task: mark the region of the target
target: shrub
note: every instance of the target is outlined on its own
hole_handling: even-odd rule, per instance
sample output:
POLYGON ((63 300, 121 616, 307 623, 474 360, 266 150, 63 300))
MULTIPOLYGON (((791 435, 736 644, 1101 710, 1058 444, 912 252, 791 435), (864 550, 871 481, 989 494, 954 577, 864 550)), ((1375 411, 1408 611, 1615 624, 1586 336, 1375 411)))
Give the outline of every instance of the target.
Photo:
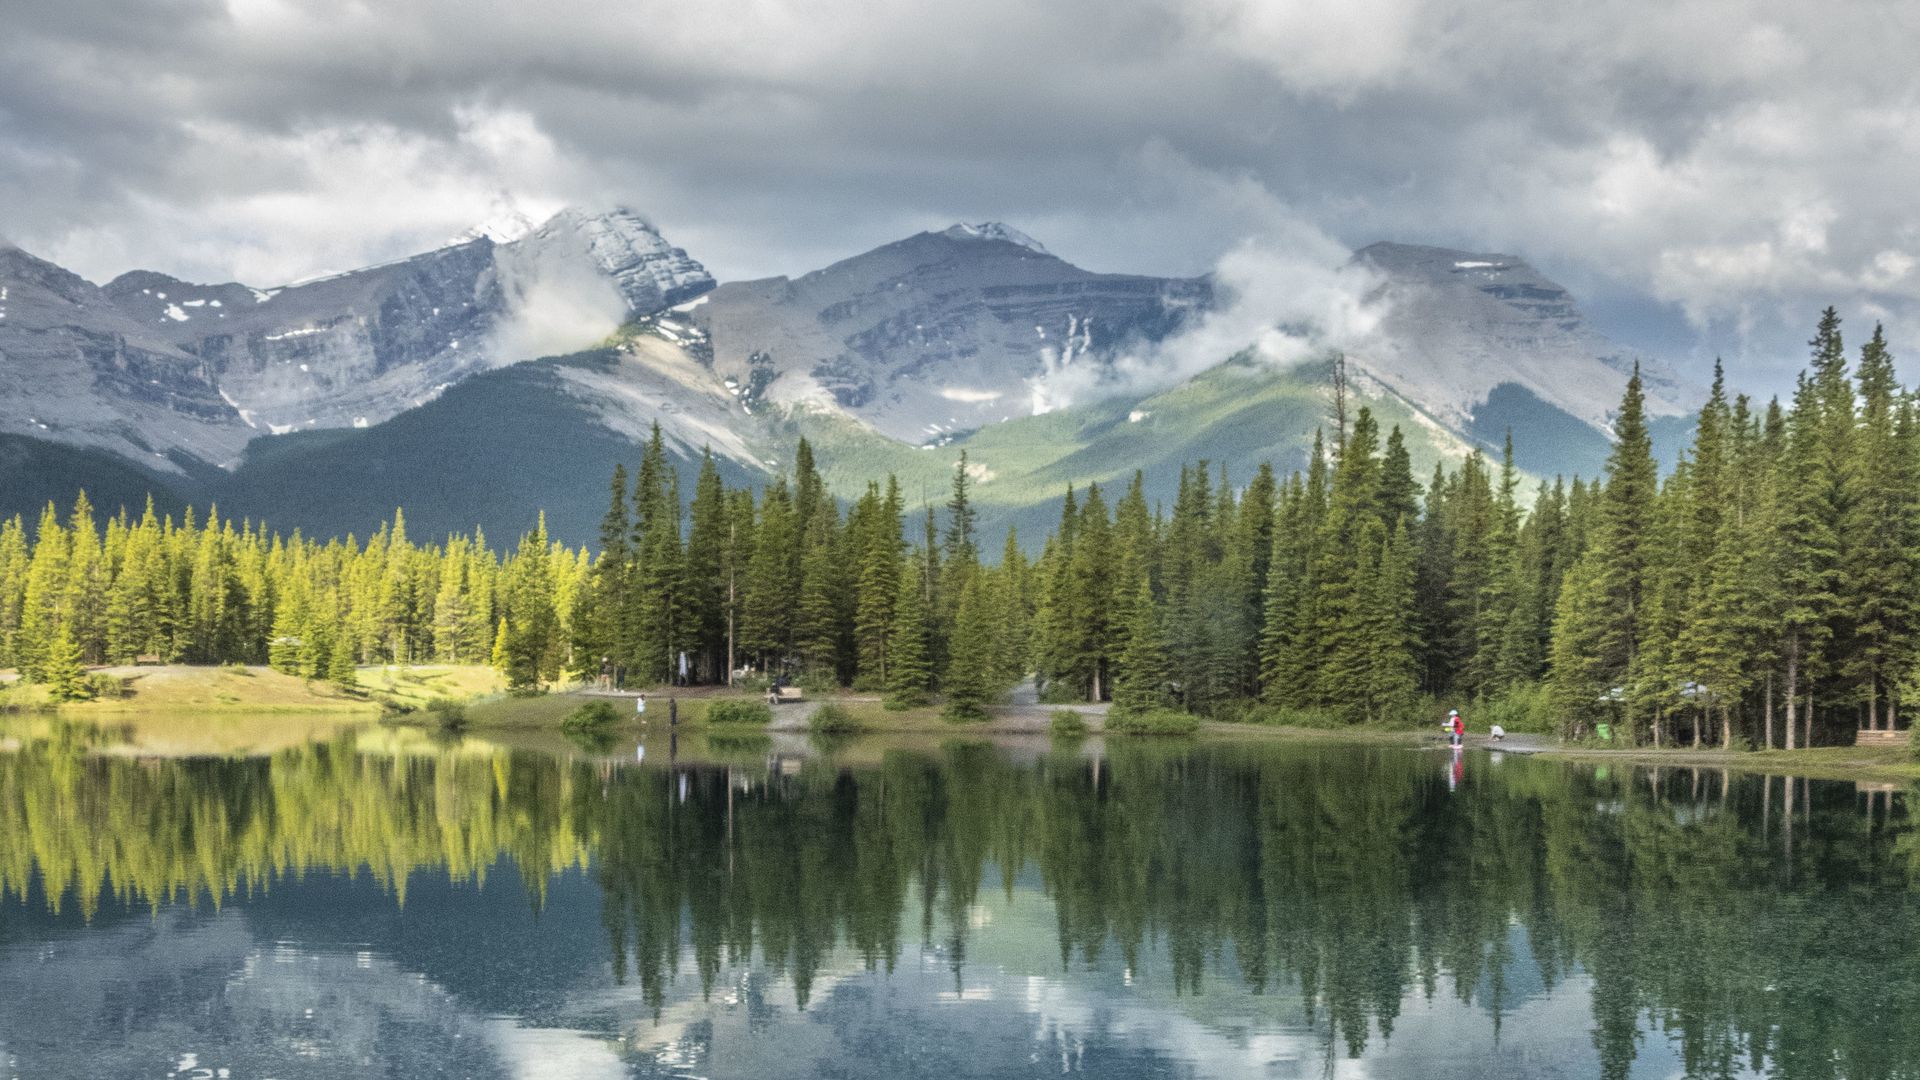
POLYGON ((619 712, 607 701, 595 701, 583 705, 568 714, 561 722, 562 730, 568 732, 581 732, 598 730, 617 724, 619 719, 619 712))
MULTIPOLYGON (((1485 732, 1492 724, 1498 724, 1508 732, 1552 733, 1558 729, 1558 722, 1546 685, 1539 683, 1517 685, 1501 695, 1477 703, 1470 709, 1466 706, 1460 706, 1467 715, 1470 728, 1485 732)), ((1444 709, 1437 714, 1445 716, 1444 709)))
POLYGON ((1082 735, 1087 732, 1087 724, 1084 716, 1077 711, 1066 709, 1056 709, 1051 714, 1049 724, 1049 733, 1055 736, 1071 736, 1082 735))
POLYGON ((93 674, 88 679, 88 684, 93 697, 99 699, 121 699, 127 696, 127 681, 119 677, 105 674, 93 674))
POLYGON ((1191 735, 1198 731, 1200 723, 1199 718, 1187 713, 1169 709, 1158 709, 1142 712, 1108 716, 1104 729, 1109 734, 1168 736, 1191 735))
POLYGON ((464 704, 451 698, 437 697, 426 702, 425 709, 443 728, 454 729, 465 726, 467 720, 464 704))
POLYGON ((864 730, 864 725, 843 707, 829 702, 818 707, 809 718, 809 731, 818 734, 853 734, 864 730))
POLYGON ((745 699, 724 699, 713 702, 706 710, 706 719, 709 723, 721 725, 749 725, 764 726, 772 721, 771 709, 763 702, 745 699))

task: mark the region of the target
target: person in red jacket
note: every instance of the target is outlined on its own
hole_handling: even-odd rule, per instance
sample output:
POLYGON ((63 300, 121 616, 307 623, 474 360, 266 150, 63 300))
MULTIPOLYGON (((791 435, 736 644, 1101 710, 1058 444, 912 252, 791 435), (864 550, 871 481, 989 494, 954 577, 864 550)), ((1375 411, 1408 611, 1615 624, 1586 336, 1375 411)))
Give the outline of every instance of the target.
POLYGON ((1451 736, 1451 744, 1455 747, 1463 746, 1465 729, 1464 720, 1456 709, 1450 712, 1447 726, 1451 736))

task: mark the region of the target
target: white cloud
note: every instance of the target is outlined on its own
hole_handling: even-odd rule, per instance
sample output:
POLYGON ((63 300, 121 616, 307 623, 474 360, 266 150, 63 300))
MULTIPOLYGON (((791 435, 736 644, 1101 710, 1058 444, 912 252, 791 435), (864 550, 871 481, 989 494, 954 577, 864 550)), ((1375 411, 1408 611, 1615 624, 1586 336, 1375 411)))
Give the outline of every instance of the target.
POLYGON ((1522 253, 1591 291, 1653 298, 1685 312, 1708 339, 1725 324, 1754 335, 1753 358, 1797 355, 1818 306, 1903 315, 1920 304, 1920 276, 1881 264, 1881 252, 1920 252, 1920 103, 1910 59, 1920 44, 1920 6, 1897 0, 1814 6, 1801 0, 1641 0, 1560 8, 1519 0, 943 0, 881 8, 851 0, 724 0, 666 11, 566 0, 535 7, 499 0, 340 5, 316 0, 141 5, 99 18, 83 5, 28 5, 0 42, 0 233, 98 278, 135 266, 265 283, 406 252, 491 217, 504 192, 535 218, 563 202, 635 204, 725 277, 800 272, 937 222, 1016 220, 1065 257, 1097 269, 1193 273, 1264 228, 1262 200, 1272 199, 1347 246, 1390 238, 1522 253))

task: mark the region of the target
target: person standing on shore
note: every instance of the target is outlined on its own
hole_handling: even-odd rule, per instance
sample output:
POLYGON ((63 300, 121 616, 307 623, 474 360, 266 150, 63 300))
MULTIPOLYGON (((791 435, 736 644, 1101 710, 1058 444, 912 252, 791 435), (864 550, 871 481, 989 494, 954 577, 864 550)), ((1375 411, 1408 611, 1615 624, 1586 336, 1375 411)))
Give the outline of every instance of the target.
POLYGON ((1451 746, 1460 747, 1464 744, 1465 723, 1458 710, 1451 710, 1447 725, 1450 735, 1451 746))

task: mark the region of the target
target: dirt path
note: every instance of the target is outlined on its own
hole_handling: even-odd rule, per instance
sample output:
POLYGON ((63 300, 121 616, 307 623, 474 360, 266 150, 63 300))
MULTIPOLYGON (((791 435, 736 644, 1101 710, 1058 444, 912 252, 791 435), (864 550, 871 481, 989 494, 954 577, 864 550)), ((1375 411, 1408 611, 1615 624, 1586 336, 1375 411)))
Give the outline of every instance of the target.
POLYGON ((1052 714, 1057 711, 1077 712, 1087 719, 1089 732, 1098 733, 1103 727, 1109 705, 1084 703, 1049 705, 1041 704, 1034 680, 1026 679, 1009 692, 1007 704, 992 707, 988 730, 999 732, 1044 733, 1049 730, 1052 714))

